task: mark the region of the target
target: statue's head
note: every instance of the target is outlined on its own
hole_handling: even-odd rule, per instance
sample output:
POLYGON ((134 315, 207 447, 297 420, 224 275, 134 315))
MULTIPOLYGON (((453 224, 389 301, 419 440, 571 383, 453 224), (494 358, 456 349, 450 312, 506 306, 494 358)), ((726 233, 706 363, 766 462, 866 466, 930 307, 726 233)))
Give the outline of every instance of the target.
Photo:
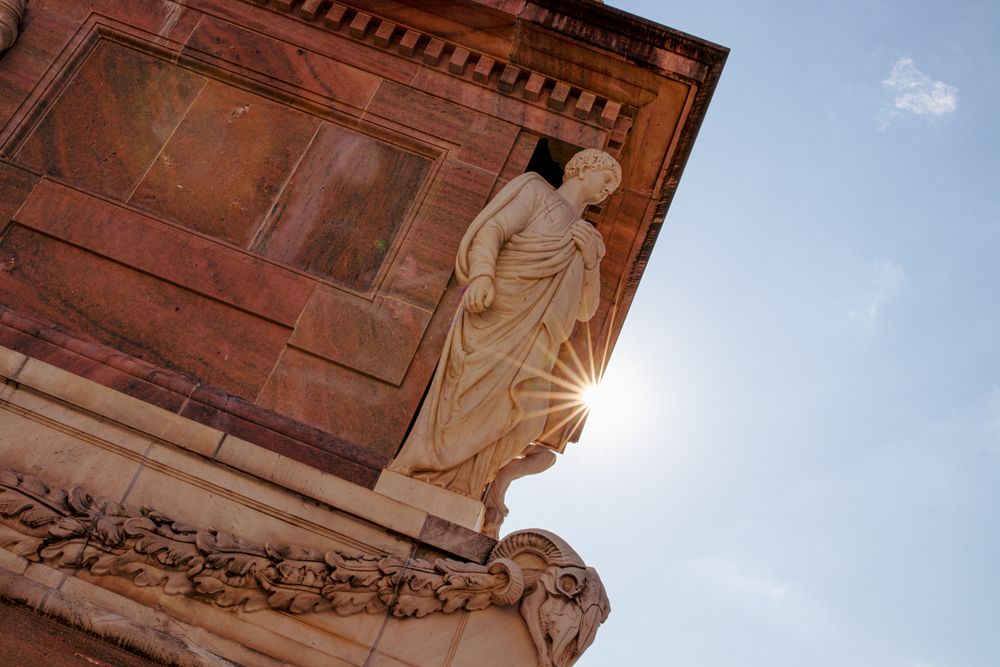
POLYGON ((582 181, 586 195, 586 203, 593 204, 601 202, 621 184, 621 168, 618 162, 610 155, 597 149, 585 149, 576 154, 568 161, 564 170, 564 182, 577 178, 582 181))

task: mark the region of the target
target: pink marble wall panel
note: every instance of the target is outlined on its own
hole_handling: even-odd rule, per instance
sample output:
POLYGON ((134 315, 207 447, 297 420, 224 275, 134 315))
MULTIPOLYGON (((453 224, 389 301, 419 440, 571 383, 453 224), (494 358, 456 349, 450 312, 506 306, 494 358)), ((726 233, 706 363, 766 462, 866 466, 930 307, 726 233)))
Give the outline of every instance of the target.
POLYGON ((362 111, 368 104, 382 80, 361 70, 282 41, 240 28, 232 24, 206 17, 195 29, 183 52, 200 52, 265 76, 273 81, 315 93, 362 111))
POLYGON ((18 153, 19 162, 42 173, 58 177, 96 193, 120 199, 127 197, 177 125, 205 82, 204 77, 117 43, 101 42, 18 153))
POLYGON ((441 98, 432 96, 391 82, 383 82, 365 113, 393 120, 406 126, 457 144, 456 158, 495 173, 500 171, 519 131, 517 126, 441 98))
POLYGON ((420 402, 438 360, 449 320, 457 307, 461 292, 457 287, 449 290, 433 317, 399 387, 291 347, 287 348, 256 402, 261 406, 314 426, 332 435, 387 457, 394 456, 420 402))
POLYGON ((110 345, 151 363, 192 376, 237 395, 253 397, 265 381, 289 334, 287 329, 65 243, 15 224, 9 228, 0 245, 0 252, 7 262, 0 275, 0 298, 7 307, 59 324, 66 331, 110 345))
POLYGON ((418 347, 433 313, 393 298, 376 297, 374 301, 369 301, 323 285, 315 291, 295 329, 290 344, 395 385, 400 385, 418 347))
POLYGON ((213 241, 207 240, 118 205, 103 201, 49 181, 45 181, 38 187, 38 194, 18 213, 18 222, 149 274, 290 327, 294 326, 316 284, 309 278, 213 241))
POLYGON ((454 259, 461 239, 469 225, 487 201, 496 178, 496 174, 453 160, 446 160, 431 187, 393 264, 384 293, 429 310, 435 309, 454 269, 454 259))
POLYGON ((133 205, 190 228, 243 247, 247 246, 318 128, 319 119, 241 89, 213 81, 204 88, 129 200, 133 205))
POLYGON ((253 248, 261 254, 358 291, 365 291, 371 288, 386 255, 396 238, 430 167, 430 159, 335 125, 325 123, 282 196, 253 248))

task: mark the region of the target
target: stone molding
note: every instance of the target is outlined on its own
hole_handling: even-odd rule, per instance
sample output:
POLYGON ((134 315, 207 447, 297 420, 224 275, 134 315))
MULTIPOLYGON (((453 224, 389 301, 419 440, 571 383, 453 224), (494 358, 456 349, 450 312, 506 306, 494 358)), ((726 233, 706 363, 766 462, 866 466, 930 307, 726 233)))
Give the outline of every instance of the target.
POLYGON ((254 544, 228 533, 185 525, 150 507, 136 508, 91 495, 82 487, 54 488, 35 476, 0 468, 0 544, 23 558, 52 567, 127 578, 136 586, 159 588, 167 595, 184 595, 226 609, 250 612, 268 609, 292 613, 329 612, 342 616, 360 613, 389 613, 399 618, 518 604, 544 667, 570 666, 592 642, 599 626, 607 617, 611 607, 599 577, 563 540, 543 530, 513 532, 496 546, 486 564, 448 559, 428 560, 391 555, 367 557, 280 543, 254 544))
POLYGON ((631 125, 635 110, 620 102, 543 74, 468 48, 341 3, 322 0, 242 0, 247 3, 258 6, 265 5, 327 30, 410 59, 519 99, 612 131, 606 151, 617 154, 631 125))
POLYGON ((17 38, 19 33, 19 26, 25 10, 26 0, 0 0, 0 53, 13 45, 17 38))

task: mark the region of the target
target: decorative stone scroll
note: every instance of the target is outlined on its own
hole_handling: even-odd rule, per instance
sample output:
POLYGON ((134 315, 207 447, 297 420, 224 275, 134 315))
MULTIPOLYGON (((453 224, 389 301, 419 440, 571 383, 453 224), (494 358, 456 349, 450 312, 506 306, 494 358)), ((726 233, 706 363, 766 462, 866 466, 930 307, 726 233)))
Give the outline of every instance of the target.
POLYGON ((13 45, 18 36, 20 23, 22 19, 25 10, 26 0, 0 0, 0 53, 13 45))
POLYGON ((29 560, 67 569, 83 569, 95 575, 111 575, 129 578, 136 586, 161 588, 168 595, 185 595, 226 609, 250 612, 269 609, 294 613, 333 612, 339 615, 387 612, 401 618, 518 604, 537 649, 541 666, 570 666, 593 640, 599 625, 606 619, 611 609, 599 576, 561 538, 544 531, 518 531, 500 542, 485 565, 448 559, 426 560, 389 555, 369 557, 283 544, 253 544, 228 533, 185 525, 152 508, 135 508, 89 494, 81 486, 65 490, 51 487, 38 477, 0 467, 0 545, 29 560))

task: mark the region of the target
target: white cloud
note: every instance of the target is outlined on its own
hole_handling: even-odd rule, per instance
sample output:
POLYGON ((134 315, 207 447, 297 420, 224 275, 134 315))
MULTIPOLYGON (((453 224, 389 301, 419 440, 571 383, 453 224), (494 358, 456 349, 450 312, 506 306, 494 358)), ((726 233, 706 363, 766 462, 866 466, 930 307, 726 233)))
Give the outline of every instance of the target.
POLYGON ((902 114, 909 114, 928 117, 938 117, 955 112, 958 107, 958 88, 942 81, 934 80, 916 67, 911 57, 901 57, 893 65, 887 78, 882 83, 892 96, 892 108, 884 109, 881 115, 881 129, 887 128, 893 118, 902 114))
POLYGON ((867 325, 873 325, 877 319, 882 309, 905 285, 906 275, 904 268, 888 259, 871 262, 870 266, 871 278, 871 289, 863 310, 850 312, 852 318, 861 321, 867 325))

